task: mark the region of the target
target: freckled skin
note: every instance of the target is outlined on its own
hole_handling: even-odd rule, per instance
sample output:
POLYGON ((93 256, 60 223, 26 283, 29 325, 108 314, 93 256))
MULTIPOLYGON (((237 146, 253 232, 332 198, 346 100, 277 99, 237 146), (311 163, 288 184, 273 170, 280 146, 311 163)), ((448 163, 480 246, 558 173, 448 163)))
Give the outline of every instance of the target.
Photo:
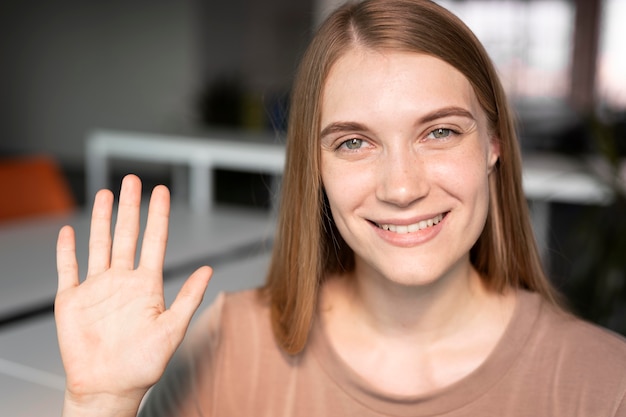
POLYGON ((326 82, 323 94, 321 123, 322 139, 322 179, 338 229, 355 254, 358 274, 403 285, 420 285, 435 282, 443 277, 466 276, 472 271, 468 252, 483 230, 488 208, 488 170, 497 160, 497 146, 492 141, 485 116, 478 103, 471 85, 461 73, 443 61, 426 55, 354 48, 335 63, 326 82), (388 223, 402 226, 435 217, 440 214, 446 215, 439 224, 414 233, 400 234, 381 229, 375 224, 388 223))

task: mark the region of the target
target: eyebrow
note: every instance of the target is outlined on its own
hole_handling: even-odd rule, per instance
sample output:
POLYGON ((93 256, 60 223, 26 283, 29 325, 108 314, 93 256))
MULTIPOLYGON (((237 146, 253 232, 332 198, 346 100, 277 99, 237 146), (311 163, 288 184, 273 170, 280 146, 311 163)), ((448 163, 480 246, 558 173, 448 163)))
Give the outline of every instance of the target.
POLYGON ((419 120, 420 124, 434 121, 441 118, 452 116, 458 116, 475 120, 474 116, 471 112, 464 108, 455 106, 450 107, 442 108, 426 115, 419 120))
POLYGON ((321 131, 320 136, 322 138, 332 134, 351 131, 364 131, 368 129, 365 126, 359 123, 353 122, 335 122, 327 126, 321 131))
MULTIPOLYGON (((467 118, 475 120, 475 116, 465 108, 454 106, 439 109, 427 114, 418 120, 418 124, 428 123, 445 117, 456 116, 467 118)), ((357 122, 334 122, 325 127, 320 133, 320 138, 324 138, 326 136, 337 133, 346 132, 365 131, 369 129, 366 126, 357 122)))

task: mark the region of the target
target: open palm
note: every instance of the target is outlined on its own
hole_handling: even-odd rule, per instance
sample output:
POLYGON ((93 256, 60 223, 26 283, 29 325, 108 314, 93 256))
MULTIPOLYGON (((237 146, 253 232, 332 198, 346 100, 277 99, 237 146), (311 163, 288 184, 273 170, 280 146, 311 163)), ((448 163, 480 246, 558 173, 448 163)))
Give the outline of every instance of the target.
POLYGON ((66 225, 60 232, 57 246, 58 286, 55 309, 60 348, 67 379, 66 396, 77 402, 89 402, 96 398, 109 397, 118 401, 122 399, 138 403, 148 388, 160 378, 169 360, 182 340, 194 312, 200 303, 211 274, 209 267, 199 268, 185 283, 171 307, 166 309, 163 296, 162 271, 166 247, 169 211, 169 191, 163 186, 155 187, 151 197, 147 221, 138 263, 135 258, 140 227, 141 182, 135 175, 124 177, 120 194, 119 205, 113 240, 111 236, 113 197, 111 191, 103 190, 96 195, 92 215, 87 278, 80 284, 76 257, 74 230, 66 225))

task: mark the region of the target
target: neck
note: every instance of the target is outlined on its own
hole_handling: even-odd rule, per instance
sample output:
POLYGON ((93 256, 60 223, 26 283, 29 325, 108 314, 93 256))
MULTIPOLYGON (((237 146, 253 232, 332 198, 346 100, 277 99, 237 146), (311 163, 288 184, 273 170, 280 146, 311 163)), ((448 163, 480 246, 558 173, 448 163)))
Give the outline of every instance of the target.
POLYGON ((492 350, 505 330, 513 311, 515 297, 513 291, 503 296, 487 291, 478 273, 467 261, 458 264, 447 274, 432 282, 418 285, 402 285, 369 271, 358 264, 354 274, 332 278, 325 283, 321 293, 320 318, 331 345, 346 364, 372 385, 385 391, 403 395, 415 395, 446 386, 464 377, 477 368, 492 350))
POLYGON ((358 263, 353 275, 330 281, 330 296, 327 300, 346 315, 351 316, 354 324, 380 337, 409 339, 428 344, 471 328, 470 323, 479 317, 485 309, 485 301, 491 298, 484 286, 478 272, 470 265, 469 260, 463 259, 445 275, 430 283, 417 285, 402 285, 379 275, 358 263))

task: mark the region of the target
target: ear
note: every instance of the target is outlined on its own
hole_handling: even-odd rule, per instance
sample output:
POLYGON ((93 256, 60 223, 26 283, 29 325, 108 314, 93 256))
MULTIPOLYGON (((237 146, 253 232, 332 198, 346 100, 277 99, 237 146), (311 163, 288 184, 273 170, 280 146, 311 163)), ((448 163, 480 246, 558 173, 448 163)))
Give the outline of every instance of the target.
POLYGON ((490 137, 488 157, 487 159, 488 165, 488 172, 489 174, 498 161, 500 156, 500 137, 493 135, 490 137))

